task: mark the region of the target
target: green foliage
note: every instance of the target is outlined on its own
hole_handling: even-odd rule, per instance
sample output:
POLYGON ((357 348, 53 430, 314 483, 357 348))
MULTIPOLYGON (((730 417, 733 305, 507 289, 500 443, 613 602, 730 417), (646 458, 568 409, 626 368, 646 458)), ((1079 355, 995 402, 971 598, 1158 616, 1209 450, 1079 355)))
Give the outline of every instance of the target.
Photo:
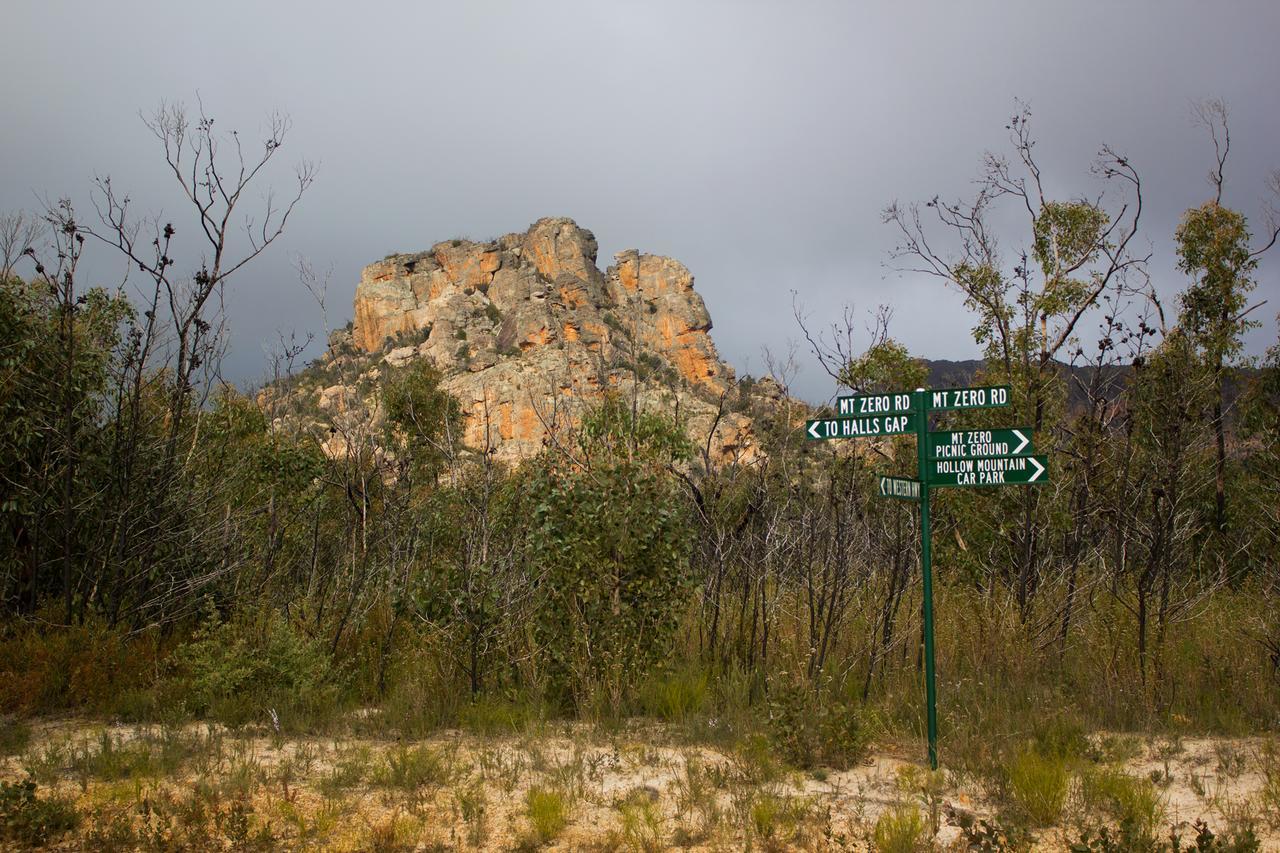
POLYGON ((382 401, 389 426, 403 441, 416 469, 425 475, 433 477, 453 451, 454 446, 459 439, 461 414, 457 401, 439 386, 443 376, 428 360, 417 360, 391 374, 383 384, 382 401))
POLYGON ((227 623, 212 615, 190 640, 174 652, 176 671, 169 688, 191 713, 209 716, 234 726, 252 720, 265 721, 274 710, 282 726, 297 726, 333 713, 341 693, 340 674, 321 643, 300 633, 280 614, 268 614, 255 618, 249 614, 227 623))
POLYGON ((20 754, 25 750, 31 739, 31 728, 25 721, 11 716, 0 715, 0 757, 20 754))
POLYGON ((1078 840, 1069 847, 1070 853, 1183 853, 1256 853, 1260 848, 1260 843, 1251 827, 1230 831, 1224 835, 1216 835, 1203 820, 1194 823, 1195 836, 1187 846, 1176 831, 1170 833, 1170 839, 1167 843, 1154 838, 1149 831, 1130 821, 1123 821, 1115 831, 1108 827, 1099 827, 1084 831, 1078 840))
POLYGON ((875 345, 843 368, 840 375, 840 384, 863 393, 883 393, 923 387, 927 378, 927 370, 921 360, 912 357, 904 345, 890 339, 875 345))
POLYGON ((751 799, 749 811, 749 823, 752 836, 758 839, 769 849, 783 849, 793 841, 808 815, 809 803, 802 798, 779 795, 765 790, 751 799))
POLYGON ((654 674, 645 684, 641 691, 641 705, 646 713, 670 722, 685 723, 695 716, 703 714, 708 708, 711 700, 710 682, 706 671, 695 667, 686 667, 671 673, 654 674))
POLYGON ((387 753, 384 765, 374 773, 373 781, 380 786, 412 791, 427 786, 438 786, 448 783, 453 776, 453 770, 447 757, 427 745, 420 745, 412 747, 402 746, 393 749, 387 753))
POLYGON ((20 782, 0 781, 0 839, 27 847, 43 847, 79 826, 80 816, 69 802, 56 798, 38 798, 36 783, 28 779, 20 782))
POLYGON ((775 685, 769 697, 769 721, 771 738, 788 761, 805 770, 822 763, 842 770, 861 760, 870 742, 870 732, 865 716, 860 709, 832 696, 820 696, 807 685, 775 685))
POLYGON ((1186 330, 1209 355, 1211 362, 1237 354, 1240 346, 1239 336, 1250 324, 1239 316, 1245 307, 1247 295, 1256 285, 1250 276, 1258 264, 1247 245, 1250 237, 1245 217, 1212 201, 1185 213, 1176 233, 1179 269, 1197 278, 1181 295, 1181 321, 1186 330))
POLYGON ((1029 849, 1031 843, 1031 836, 1028 830, 1018 824, 1004 824, 995 820, 978 819, 966 812, 958 812, 957 821, 966 850, 982 853, 1004 853, 1008 851, 1029 849))
POLYGON ((994 265, 987 263, 962 262, 953 269, 952 274, 957 284, 965 295, 965 307, 977 315, 977 323, 973 329, 974 340, 983 350, 988 359, 995 361, 1003 357, 1006 332, 1013 320, 1014 311, 1006 302, 1006 293, 1011 289, 1011 285, 994 265))
POLYGON ((1091 203, 1046 201, 1041 207, 1034 226, 1034 256, 1045 276, 1045 286, 1034 307, 1037 315, 1059 316, 1080 308, 1088 297, 1090 281, 1071 278, 1072 274, 1096 259, 1103 246, 1103 235, 1110 220, 1108 213, 1091 203))
POLYGON ((582 426, 586 468, 542 467, 530 485, 530 551, 540 573, 537 638, 548 659, 553 691, 583 710, 605 710, 617 715, 630 689, 655 662, 663 658, 675 631, 683 595, 687 592, 689 527, 681 506, 681 495, 659 466, 686 449, 686 441, 677 426, 654 415, 633 416, 619 401, 610 400, 582 426))

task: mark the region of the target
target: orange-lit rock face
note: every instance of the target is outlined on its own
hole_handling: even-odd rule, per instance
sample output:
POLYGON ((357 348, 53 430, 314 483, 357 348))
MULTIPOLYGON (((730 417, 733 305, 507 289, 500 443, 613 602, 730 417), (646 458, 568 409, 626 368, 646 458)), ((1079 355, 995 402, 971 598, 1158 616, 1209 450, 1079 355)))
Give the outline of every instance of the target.
POLYGON ((520 343, 520 350, 526 351, 534 347, 547 344, 551 339, 550 331, 544 328, 536 331, 529 335, 525 340, 520 343))
POLYGON ((635 332, 640 341, 651 350, 664 354, 684 380, 718 390, 723 390, 723 369, 709 334, 712 323, 700 296, 693 291, 693 277, 683 265, 672 259, 629 251, 619 254, 610 279, 611 290, 619 303, 631 302, 643 307, 635 313, 635 332))
MULTIPOLYGON (((357 286, 352 344, 371 354, 396 352, 387 363, 402 364, 417 358, 431 359, 443 373, 445 388, 459 399, 464 415, 464 442, 512 461, 541 452, 548 439, 548 425, 574 421, 578 408, 607 389, 630 389, 639 363, 646 367, 639 391, 656 406, 678 393, 685 415, 706 409, 708 429, 713 422, 711 400, 729 387, 733 371, 721 362, 710 336, 711 320, 689 272, 678 260, 631 251, 619 253, 606 273, 597 268, 595 236, 567 219, 542 219, 524 231, 484 243, 451 239, 420 253, 393 256, 366 267, 357 286)), ((722 419, 713 444, 728 454, 743 455, 750 446, 750 426, 722 419)))

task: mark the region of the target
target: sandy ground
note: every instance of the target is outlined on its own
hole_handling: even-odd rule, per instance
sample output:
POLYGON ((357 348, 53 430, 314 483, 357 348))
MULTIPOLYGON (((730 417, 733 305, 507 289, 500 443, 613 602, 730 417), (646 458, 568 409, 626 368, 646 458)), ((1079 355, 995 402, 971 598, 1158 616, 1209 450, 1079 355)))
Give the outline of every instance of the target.
MULTIPOLYGON (((874 849, 874 828, 883 814, 915 810, 923 821, 922 849, 969 850, 961 823, 1003 819, 989 784, 943 772, 927 794, 925 770, 891 749, 876 750, 863 764, 844 770, 819 769, 806 773, 784 770, 767 754, 745 755, 673 742, 659 727, 633 726, 614 734, 578 726, 550 725, 524 735, 486 736, 447 731, 414 743, 352 738, 282 738, 192 725, 166 736, 183 744, 183 761, 172 768, 88 769, 77 758, 101 752, 104 735, 117 749, 159 752, 167 733, 151 728, 63 720, 35 723, 31 744, 23 754, 0 759, 0 778, 11 781, 34 776, 43 793, 71 798, 86 819, 79 835, 63 838, 62 849, 87 849, 87 827, 114 821, 177 839, 194 813, 213 814, 241 802, 251 814, 249 828, 270 831, 269 849, 372 850, 536 849, 559 850, 841 850, 874 849), (541 833, 531 812, 529 789, 551 791, 564 810, 564 821, 549 820, 541 833)), ((1280 814, 1275 813, 1280 784, 1275 745, 1261 740, 1196 738, 1178 740, 1113 737, 1111 766, 1154 783, 1164 812, 1159 836, 1202 820, 1217 830, 1251 819, 1265 850, 1280 851, 1280 814)), ((1063 849, 1083 828, 1103 820, 1083 805, 1075 782, 1058 826, 1033 830, 1031 849, 1063 849)))

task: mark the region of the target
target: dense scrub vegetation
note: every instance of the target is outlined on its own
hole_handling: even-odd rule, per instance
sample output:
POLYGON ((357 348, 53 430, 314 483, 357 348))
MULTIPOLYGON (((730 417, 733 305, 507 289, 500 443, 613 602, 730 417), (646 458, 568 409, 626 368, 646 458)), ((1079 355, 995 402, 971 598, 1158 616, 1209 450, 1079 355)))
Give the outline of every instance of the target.
MULTIPOLYGON (((48 213, 49 255, 6 264, 0 306, 0 712, 24 716, 69 709, 139 721, 206 719, 298 731, 334 729, 418 735, 449 725, 494 732, 560 716, 611 724, 633 714, 664 718, 684 737, 745 749, 774 749, 794 766, 847 765, 876 737, 917 738, 923 729, 917 525, 909 505, 872 497, 876 474, 913 472, 912 438, 854 451, 806 443, 796 426, 804 407, 749 396, 724 402, 754 416, 764 461, 716 467, 671 412, 635 412, 627 399, 606 398, 540 456, 510 471, 459 440, 459 412, 426 362, 381 374, 382 425, 313 434, 272 416, 270 395, 252 399, 218 381, 216 297, 232 264, 199 266, 190 281, 174 279, 176 227, 157 224, 154 244, 127 242, 124 207, 108 196, 101 233, 78 223, 69 202, 48 213), (75 273, 80 254, 122 250, 155 288, 150 299, 83 284, 75 273)), ((1013 125, 1014 165, 995 157, 973 202, 888 209, 903 235, 902 256, 963 290, 988 361, 979 382, 1011 384, 1016 402, 1008 411, 942 415, 939 426, 1033 425, 1053 478, 1038 488, 946 491, 936 497, 934 527, 943 762, 965 772, 1000 776, 1033 823, 1060 806, 1059 785, 1040 790, 1056 733, 1103 729, 1255 733, 1280 727, 1280 349, 1237 377, 1255 267, 1267 240, 1217 199, 1187 212, 1176 236, 1184 288, 1176 306, 1159 302, 1133 252, 1141 208, 1138 175, 1126 159, 1106 152, 1101 173, 1129 195, 1115 204, 1044 199, 1023 114, 1013 125), (1028 210, 1027 254, 1006 260, 983 224, 996 202, 1013 199, 1028 210), (951 235, 954 253, 933 254, 951 235), (1224 400, 1228 379, 1244 390, 1224 400)), ((854 347, 817 333, 812 340, 842 385, 868 391, 917 386, 922 368, 884 329, 854 347)), ((5 808, 33 808, 29 789, 4 788, 5 808)), ((207 257, 230 258, 228 233, 213 233, 207 257)))

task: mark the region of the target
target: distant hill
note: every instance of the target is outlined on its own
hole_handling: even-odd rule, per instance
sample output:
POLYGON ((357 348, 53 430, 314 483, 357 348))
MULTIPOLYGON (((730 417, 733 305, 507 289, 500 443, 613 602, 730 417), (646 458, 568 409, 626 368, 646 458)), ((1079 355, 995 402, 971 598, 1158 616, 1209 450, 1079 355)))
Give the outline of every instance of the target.
MULTIPOLYGON (((933 388, 960 387, 973 384, 976 376, 985 367, 985 361, 978 359, 956 361, 948 360, 925 360, 929 373, 929 385, 933 388)), ((1087 402, 1085 390, 1093 380, 1093 368, 1067 365, 1059 362, 1057 367, 1075 380, 1068 383, 1069 406, 1075 408, 1087 402)), ((1133 367, 1127 366, 1103 367, 1101 386, 1104 394, 1109 398, 1117 396, 1124 390, 1133 373, 1133 367)), ((1243 382, 1228 380, 1223 395, 1229 408, 1243 389, 1243 382)), ((1246 379, 1257 371, 1245 370, 1241 372, 1246 379)))

